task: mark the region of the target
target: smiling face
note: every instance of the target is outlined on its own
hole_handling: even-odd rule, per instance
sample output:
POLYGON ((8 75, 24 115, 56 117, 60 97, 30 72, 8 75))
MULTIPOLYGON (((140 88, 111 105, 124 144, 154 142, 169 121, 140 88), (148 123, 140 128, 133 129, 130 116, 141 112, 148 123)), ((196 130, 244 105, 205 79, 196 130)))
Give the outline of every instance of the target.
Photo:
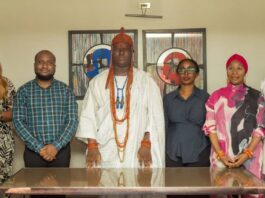
POLYGON ((235 60, 231 62, 227 69, 227 77, 229 82, 234 85, 239 85, 244 83, 244 78, 246 74, 245 70, 243 66, 239 61, 235 60))
POLYGON ((183 62, 178 66, 177 73, 179 74, 180 78, 180 84, 183 85, 193 85, 195 82, 195 80, 198 75, 198 70, 194 64, 194 63, 188 60, 187 60, 183 62))
POLYGON ((55 69, 56 67, 55 62, 55 58, 53 54, 49 52, 45 51, 46 52, 41 52, 36 56, 34 66, 36 77, 40 80, 47 81, 52 79, 55 73, 55 69))
POLYGON ((120 42, 115 44, 112 46, 112 62, 115 69, 122 68, 127 68, 131 66, 132 58, 133 51, 130 45, 124 42, 120 42))

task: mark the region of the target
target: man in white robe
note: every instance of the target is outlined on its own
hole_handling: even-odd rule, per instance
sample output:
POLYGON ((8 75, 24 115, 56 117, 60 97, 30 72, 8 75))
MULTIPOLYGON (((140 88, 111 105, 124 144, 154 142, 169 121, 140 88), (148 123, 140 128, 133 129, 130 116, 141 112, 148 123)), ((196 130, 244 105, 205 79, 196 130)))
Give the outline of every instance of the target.
POLYGON ((87 167, 93 167, 97 166, 107 168, 137 168, 142 166, 147 167, 160 168, 164 167, 165 146, 164 119, 161 95, 158 87, 152 78, 145 72, 132 67, 133 47, 132 39, 121 28, 121 33, 116 36, 112 42, 112 62, 109 70, 104 71, 91 80, 85 97, 83 103, 78 130, 76 136, 79 138, 86 138, 88 143, 87 156, 87 167), (125 117, 123 121, 116 120, 125 117), (108 86, 112 82, 114 86, 108 86), (113 113, 113 105, 116 109, 113 113), (115 133, 114 126, 116 126, 116 136, 115 133), (129 112, 126 118, 126 111, 129 112), (130 97, 128 101, 126 97, 130 97), (113 92, 110 91, 113 87, 113 92), (114 100, 115 104, 112 104, 114 100))

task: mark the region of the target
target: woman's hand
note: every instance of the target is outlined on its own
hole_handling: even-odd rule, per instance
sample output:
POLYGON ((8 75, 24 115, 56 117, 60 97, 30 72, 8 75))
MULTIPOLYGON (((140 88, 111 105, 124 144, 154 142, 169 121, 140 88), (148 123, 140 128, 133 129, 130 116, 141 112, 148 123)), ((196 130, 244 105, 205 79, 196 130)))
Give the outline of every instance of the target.
POLYGON ((230 158, 229 156, 225 155, 223 156, 221 156, 220 159, 223 163, 223 164, 229 168, 232 168, 234 164, 235 160, 230 158))
POLYGON ((246 161, 249 159, 248 155, 244 153, 239 154, 234 160, 236 161, 232 164, 232 168, 236 168, 240 166, 246 161))

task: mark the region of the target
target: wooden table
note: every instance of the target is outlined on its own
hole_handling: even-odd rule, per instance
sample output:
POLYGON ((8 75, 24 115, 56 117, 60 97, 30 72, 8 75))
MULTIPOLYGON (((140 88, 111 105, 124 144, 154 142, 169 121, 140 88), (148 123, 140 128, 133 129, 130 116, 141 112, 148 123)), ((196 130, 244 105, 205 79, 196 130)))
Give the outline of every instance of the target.
POLYGON ((224 194, 256 194, 265 192, 265 184, 257 178, 244 169, 221 169, 211 170, 208 168, 175 168, 153 169, 96 169, 74 168, 24 168, 18 172, 12 177, 0 186, 0 190, 8 195, 21 194, 19 195, 42 194, 87 195, 116 195, 147 194, 166 195, 173 194, 177 195, 224 194))

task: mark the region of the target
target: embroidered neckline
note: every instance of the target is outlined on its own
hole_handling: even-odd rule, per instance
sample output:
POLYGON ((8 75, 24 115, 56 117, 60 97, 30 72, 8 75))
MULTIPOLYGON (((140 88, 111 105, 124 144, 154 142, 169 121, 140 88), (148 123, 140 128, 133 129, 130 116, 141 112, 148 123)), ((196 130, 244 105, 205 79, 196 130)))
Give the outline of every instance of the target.
POLYGON ((123 109, 124 105, 124 90, 126 83, 128 79, 128 74, 123 84, 122 88, 119 88, 118 85, 117 80, 115 75, 114 77, 116 89, 116 100, 115 105, 116 103, 116 109, 123 109))

